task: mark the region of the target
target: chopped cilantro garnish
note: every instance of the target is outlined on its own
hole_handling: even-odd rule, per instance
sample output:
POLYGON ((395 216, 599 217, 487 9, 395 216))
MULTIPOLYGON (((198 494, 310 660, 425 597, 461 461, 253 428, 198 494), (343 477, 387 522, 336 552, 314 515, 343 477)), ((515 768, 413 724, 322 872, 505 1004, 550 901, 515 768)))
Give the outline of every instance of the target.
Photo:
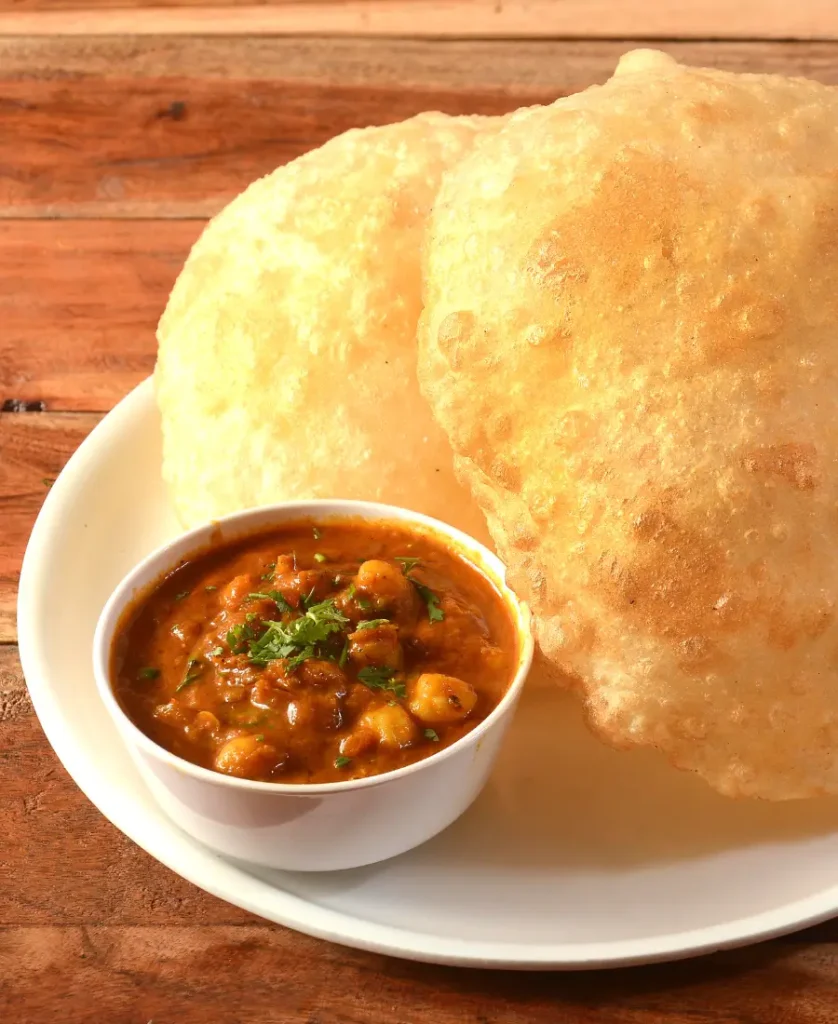
POLYGON ((413 557, 406 557, 396 556, 394 560, 401 565, 403 573, 407 575, 420 563, 421 559, 413 557))
POLYGON ((200 659, 190 659, 187 663, 187 670, 184 678, 180 684, 175 688, 175 693, 179 692, 187 686, 194 682, 201 674, 202 670, 202 665, 200 659))
POLYGON ((402 698, 406 697, 406 688, 404 683, 394 683, 395 670, 386 666, 367 666, 358 672, 358 680, 371 689, 391 691, 398 697, 402 698))
POLYGON ((373 606, 369 600, 365 598, 358 598, 357 603, 360 608, 365 611, 371 610, 373 606))
POLYGON ((264 734, 258 734, 254 737, 257 742, 264 742, 265 738, 264 734))
POLYGON ((390 625, 390 621, 385 618, 378 618, 376 619, 359 621, 356 627, 357 631, 377 628, 382 625, 390 625))
POLYGON ((314 539, 317 540, 321 538, 322 534, 318 527, 314 526, 312 530, 314 539))
POLYGON ((431 728, 424 729, 424 737, 433 742, 439 742, 439 737, 435 730, 431 728))
POLYGON ((313 557, 315 562, 320 563, 324 563, 327 561, 327 557, 324 553, 316 552, 313 557))
POLYGON ((430 588, 412 578, 411 582, 427 605, 428 617, 431 622, 443 621, 445 617, 444 613, 440 606, 438 597, 430 588))
POLYGON ((218 589, 217 585, 208 585, 204 588, 206 592, 212 592, 218 589))
POLYGON ((190 595, 190 590, 185 590, 187 591, 182 591, 176 594, 174 598, 176 601, 180 601, 184 599, 190 595))
POLYGON ((269 580, 273 580, 277 562, 274 561, 266 566, 266 572, 261 575, 261 579, 270 581, 269 580))
POLYGON ((276 659, 288 659, 288 667, 290 671, 309 658, 317 656, 317 646, 325 641, 333 634, 342 630, 349 620, 336 607, 333 599, 328 599, 308 607, 305 614, 287 623, 271 621, 266 624, 266 629, 259 639, 250 643, 250 659, 255 664, 265 664, 276 659))
POLYGON ((223 647, 219 646, 211 650, 211 654, 215 657, 219 657, 223 655, 224 651, 223 647))
POLYGON ((151 680, 159 677, 161 673, 158 668, 151 667, 147 667, 140 670, 138 674, 141 679, 151 680))
POLYGON ((348 658, 349 648, 349 643, 348 638, 344 643, 341 653, 338 659, 338 665, 342 670, 345 666, 348 658))
POLYGON ((226 636, 226 641, 232 653, 237 654, 243 653, 246 649, 248 644, 256 639, 258 635, 250 623, 234 625, 229 631, 226 636))
POLYGON ((354 583, 351 583, 347 589, 345 595, 348 600, 352 600, 355 596, 356 591, 356 587, 354 583))
POLYGON ((340 755, 335 760, 333 765, 337 768, 343 768, 351 763, 352 759, 344 755, 340 755))
POLYGON ((281 592, 277 590, 271 590, 264 592, 254 592, 247 595, 249 599, 256 599, 271 600, 275 602, 281 612, 286 613, 294 611, 292 607, 287 601, 281 592))

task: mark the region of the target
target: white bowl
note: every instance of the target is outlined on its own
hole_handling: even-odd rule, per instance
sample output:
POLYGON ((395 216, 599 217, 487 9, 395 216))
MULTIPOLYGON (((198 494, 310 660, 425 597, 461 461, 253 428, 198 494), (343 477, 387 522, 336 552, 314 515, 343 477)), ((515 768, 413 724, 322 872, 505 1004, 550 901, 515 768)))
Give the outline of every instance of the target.
POLYGON ((484 546, 450 526, 405 509, 369 502, 325 500, 281 504, 239 513, 187 533, 158 549, 133 569, 116 588, 101 613, 94 637, 94 669, 98 691, 150 790, 168 816, 187 833, 222 855, 265 866, 290 870, 324 871, 362 866, 404 853, 445 829, 469 807, 486 783, 531 665, 533 649, 529 612, 506 585, 504 565, 484 546), (160 577, 199 550, 287 522, 311 518, 319 523, 348 517, 407 524, 434 535, 468 560, 496 585, 517 627, 519 655, 515 675, 503 699, 487 718, 458 741, 423 760, 383 775, 325 784, 285 784, 245 780, 220 774, 193 764, 165 750, 134 725, 115 698, 110 679, 111 648, 115 630, 126 607, 160 577))

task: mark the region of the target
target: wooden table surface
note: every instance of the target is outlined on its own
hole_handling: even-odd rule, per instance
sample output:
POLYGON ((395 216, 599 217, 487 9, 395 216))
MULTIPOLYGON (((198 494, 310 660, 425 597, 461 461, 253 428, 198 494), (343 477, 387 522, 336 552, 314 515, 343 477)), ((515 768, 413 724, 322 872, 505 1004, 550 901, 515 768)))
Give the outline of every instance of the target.
POLYGON ((574 91, 607 78, 618 56, 645 36, 686 62, 803 75, 838 83, 838 4, 831 0, 697 0, 681 3, 563 0, 373 0, 232 5, 168 2, 146 9, 139 0, 92 3, 82 12, 72 0, 0 0, 0 502, 0 833, 0 1019, 11 1024, 147 1024, 515 1024, 519 1022, 645 1024, 821 1024, 838 1021, 838 925, 833 923, 773 943, 680 964, 594 974, 515 974, 429 967, 348 950, 278 928, 204 894, 148 857, 110 825, 77 789, 53 754, 30 707, 17 658, 14 601, 20 563, 29 530, 52 479, 95 422, 153 369, 155 324, 179 267, 206 218, 252 179, 350 127, 396 120, 422 110, 497 113, 574 91))

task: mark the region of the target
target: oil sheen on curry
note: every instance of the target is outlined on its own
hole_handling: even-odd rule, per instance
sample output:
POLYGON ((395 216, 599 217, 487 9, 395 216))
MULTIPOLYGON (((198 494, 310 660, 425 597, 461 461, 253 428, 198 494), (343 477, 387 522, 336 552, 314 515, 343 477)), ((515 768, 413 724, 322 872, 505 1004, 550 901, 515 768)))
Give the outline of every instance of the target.
POLYGON ((435 538, 394 525, 346 520, 318 525, 308 520, 197 553, 130 607, 118 628, 113 649, 112 675, 118 699, 134 724, 165 749, 198 765, 240 778, 287 783, 324 783, 381 774, 423 759, 456 741, 492 713, 511 682, 516 668, 516 633, 507 608, 492 583, 474 567, 435 538))

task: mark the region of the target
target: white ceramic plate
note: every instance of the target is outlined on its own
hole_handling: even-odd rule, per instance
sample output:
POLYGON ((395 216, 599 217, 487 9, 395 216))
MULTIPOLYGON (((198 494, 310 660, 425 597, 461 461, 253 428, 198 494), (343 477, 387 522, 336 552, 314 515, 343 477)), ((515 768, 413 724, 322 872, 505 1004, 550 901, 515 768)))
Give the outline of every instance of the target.
POLYGON ((182 834, 151 801, 96 694, 91 667, 91 642, 98 613, 112 588, 134 563, 178 530, 160 478, 160 438, 151 385, 147 381, 114 410, 80 448, 52 488, 32 534, 21 577, 19 626, 22 661, 33 701, 50 742, 81 789, 117 827, 170 868, 211 893, 273 921, 340 943, 409 958, 453 964, 523 968, 601 967, 681 957, 784 933, 838 914, 838 800, 779 805, 728 801, 649 753, 615 753, 587 735, 573 700, 557 693, 526 693, 500 764, 482 797, 461 820, 423 848, 374 867, 314 876, 259 870, 218 858, 182 834))

